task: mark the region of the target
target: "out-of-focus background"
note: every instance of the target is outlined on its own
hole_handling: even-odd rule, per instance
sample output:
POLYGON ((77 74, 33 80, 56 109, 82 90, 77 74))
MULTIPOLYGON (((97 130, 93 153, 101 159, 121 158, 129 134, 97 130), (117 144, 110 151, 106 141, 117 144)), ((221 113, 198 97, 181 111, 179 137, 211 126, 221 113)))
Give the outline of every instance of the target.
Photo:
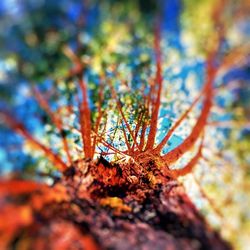
MULTIPOLYGON (((75 94, 77 90, 68 74, 71 63, 66 55, 69 47, 86 63, 90 101, 95 115, 96 87, 99 83, 99 77, 104 71, 107 75, 114 66, 119 72, 116 89, 131 109, 138 108, 139 99, 138 94, 143 84, 148 84, 149 77, 155 69, 152 45, 154 22, 159 19, 162 35, 161 41, 163 64, 164 88, 160 113, 157 141, 161 141, 166 132, 191 103, 204 83, 206 56, 208 50, 215 42, 217 32, 222 32, 219 27, 214 26, 213 14, 219 1, 213 0, 119 1, 87 1, 11 0, 1 0, 0 5, 0 108, 6 110, 25 124, 30 132, 44 143, 52 146, 62 157, 66 157, 61 150, 59 135, 35 100, 31 90, 33 86, 37 86, 46 93, 50 93, 50 104, 52 109, 64 113, 59 109, 67 104, 72 106, 76 105, 75 94), (126 92, 126 83, 132 91, 126 92)), ((246 0, 234 1, 222 1, 223 8, 218 8, 225 33, 218 55, 218 62, 232 51, 242 56, 231 58, 231 67, 220 74, 216 81, 214 104, 206 132, 204 156, 193 173, 181 179, 188 193, 200 211, 205 215, 212 227, 216 228, 237 249, 246 249, 250 243, 250 78, 250 3, 246 0)), ((4 125, 0 116, 0 172, 2 176, 21 174, 27 178, 38 178, 35 174, 39 171, 52 172, 53 168, 43 155, 4 125)), ((198 106, 171 138, 163 153, 168 152, 181 143, 192 127, 199 111, 198 106)), ((70 126, 74 127, 76 116, 66 118, 69 128, 64 132, 71 143, 71 151, 76 153, 81 144, 77 130, 70 130, 70 126)), ((109 124, 106 139, 110 140, 116 126, 116 115, 112 113, 112 102, 106 102, 106 108, 110 109, 109 124)), ((112 142, 121 149, 126 146, 120 143, 118 131, 112 142)), ((177 167, 182 166, 188 160, 184 158, 177 167)), ((107 160, 115 160, 113 156, 107 156, 107 160)))

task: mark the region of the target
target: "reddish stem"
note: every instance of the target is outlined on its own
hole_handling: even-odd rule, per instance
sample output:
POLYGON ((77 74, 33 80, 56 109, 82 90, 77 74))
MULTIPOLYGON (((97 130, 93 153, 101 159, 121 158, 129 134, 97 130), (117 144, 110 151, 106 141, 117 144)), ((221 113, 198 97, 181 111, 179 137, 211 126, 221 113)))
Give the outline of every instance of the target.
POLYGON ((193 168, 195 167, 199 160, 202 155, 202 153, 203 143, 201 142, 197 152, 193 158, 189 161, 187 165, 180 169, 177 169, 171 170, 171 174, 176 178, 180 176, 183 176, 187 174, 192 172, 193 168))
POLYGON ((127 135, 123 126, 124 125, 120 125, 122 126, 122 131, 124 136, 126 147, 127 145, 127 149, 130 155, 132 152, 131 151, 131 147, 128 140, 127 135))
POLYGON ((86 158, 92 158, 93 156, 91 138, 91 113, 88 102, 87 95, 87 89, 86 84, 81 77, 79 80, 79 85, 81 90, 82 96, 82 101, 79 106, 80 118, 81 133, 83 142, 84 152, 86 158))
MULTIPOLYGON (((134 136, 136 140, 142 123, 142 120, 144 115, 145 114, 141 113, 138 118, 138 121, 135 128, 135 131, 134 136)), ((132 151, 134 151, 135 143, 133 143, 132 147, 132 151)))
POLYGON ((99 98, 98 109, 98 116, 95 124, 94 129, 95 134, 94 135, 92 148, 92 152, 95 152, 95 150, 97 142, 97 136, 98 132, 102 117, 103 117, 103 113, 101 109, 101 108, 103 101, 103 86, 101 85, 99 92, 99 96, 100 100, 99 98))
POLYGON ((38 88, 34 87, 34 93, 37 100, 42 109, 48 114, 51 120, 54 124, 58 130, 60 134, 60 136, 62 140, 63 147, 68 159, 69 164, 72 165, 72 159, 70 153, 69 146, 65 137, 63 134, 63 125, 61 120, 51 109, 47 100, 46 99, 39 90, 38 88))
POLYGON ((207 120, 212 106, 213 92, 213 84, 214 80, 217 70, 213 67, 212 63, 214 55, 213 53, 213 56, 208 60, 207 75, 207 80, 204 89, 205 94, 203 103, 203 107, 200 115, 197 120, 195 125, 192 130, 190 134, 181 144, 171 151, 165 155, 164 154, 163 158, 166 162, 168 165, 176 161, 183 156, 183 154, 189 150, 195 144, 202 132, 207 123, 207 120))
POLYGON ((150 128, 147 142, 145 150, 151 149, 155 146, 154 145, 157 129, 157 125, 159 110, 161 102, 162 82, 163 82, 162 71, 161 55, 160 42, 160 31, 159 27, 156 28, 155 37, 155 43, 154 41, 156 60, 156 68, 155 85, 153 86, 157 87, 157 95, 155 103, 153 105, 152 114, 150 124, 150 128))
POLYGON ((4 120, 7 124, 8 126, 21 135, 27 140, 29 141, 38 148, 42 151, 44 152, 45 156, 47 156, 50 161, 54 164, 56 168, 62 172, 67 169, 67 165, 62 161, 60 157, 56 154, 49 148, 42 144, 33 137, 25 128, 23 124, 11 117, 11 115, 5 112, 1 112, 1 113, 3 116, 4 120))
POLYGON ((137 147, 138 149, 139 147, 139 146, 130 127, 122 109, 121 103, 120 102, 117 97, 116 93, 112 85, 110 84, 109 84, 111 88, 112 95, 116 102, 118 110, 122 117, 122 119, 130 135, 133 140, 133 141, 137 147))
POLYGON ((197 103, 201 97, 202 95, 202 93, 201 92, 197 98, 193 101, 191 105, 182 115, 177 121, 171 129, 170 127, 170 129, 166 135, 163 139, 154 150, 155 153, 158 154, 159 154, 165 145, 176 129, 188 115, 197 103))

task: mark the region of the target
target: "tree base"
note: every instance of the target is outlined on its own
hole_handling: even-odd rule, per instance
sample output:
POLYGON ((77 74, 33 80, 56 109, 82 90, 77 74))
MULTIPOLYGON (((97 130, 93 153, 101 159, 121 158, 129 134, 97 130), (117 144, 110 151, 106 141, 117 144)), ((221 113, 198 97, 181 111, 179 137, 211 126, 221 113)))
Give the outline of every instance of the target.
POLYGON ((184 188, 175 180, 166 177, 164 183, 153 183, 142 174, 141 178, 125 171, 125 166, 111 165, 105 162, 93 163, 84 162, 85 166, 76 168, 72 167, 65 172, 63 178, 56 181, 52 187, 46 187, 43 195, 35 199, 36 195, 40 195, 44 187, 33 191, 25 190, 14 199, 14 195, 7 194, 5 202, 15 204, 13 210, 6 210, 6 215, 20 208, 20 204, 32 207, 32 220, 27 223, 27 219, 16 225, 7 233, 4 238, 0 238, 2 242, 11 234, 11 239, 7 245, 9 249, 66 249, 88 249, 92 250, 103 249, 132 250, 130 249, 156 250, 169 249, 173 250, 186 249, 213 249, 224 250, 231 248, 229 244, 222 240, 218 233, 212 230, 208 225, 185 193, 184 188), (53 189, 54 194, 50 194, 53 189))

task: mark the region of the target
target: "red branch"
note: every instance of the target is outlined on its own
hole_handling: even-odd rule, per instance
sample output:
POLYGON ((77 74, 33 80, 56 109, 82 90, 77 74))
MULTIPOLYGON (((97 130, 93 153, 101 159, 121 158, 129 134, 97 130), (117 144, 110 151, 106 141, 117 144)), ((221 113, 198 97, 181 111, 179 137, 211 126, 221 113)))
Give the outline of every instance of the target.
POLYGON ((154 150, 155 153, 158 154, 159 154, 165 145, 176 129, 188 115, 197 103, 201 97, 203 92, 202 93, 201 92, 197 98, 193 101, 191 105, 182 115, 174 125, 168 132, 162 140, 154 150))
POLYGON ((41 92, 40 93, 39 89, 34 87, 34 93, 37 100, 42 109, 48 114, 51 120, 59 131, 63 146, 68 159, 69 164, 72 165, 72 159, 71 157, 68 143, 64 135, 63 134, 63 125, 61 120, 58 116, 58 115, 53 112, 50 107, 48 102, 41 92))
POLYGON ((154 42, 156 61, 156 73, 154 87, 157 87, 157 95, 155 103, 153 105, 152 114, 150 124, 150 128, 147 142, 145 150, 151 149, 155 146, 154 145, 157 129, 157 125, 159 110, 161 102, 162 82, 163 82, 162 71, 161 58, 160 39, 160 30, 159 25, 156 29, 155 36, 155 42, 154 42))
POLYGON ((94 135, 92 149, 92 153, 94 154, 97 142, 97 136, 103 114, 104 113, 101 108, 103 101, 103 85, 101 85, 99 91, 99 100, 97 110, 98 108, 98 116, 94 126, 94 135))
POLYGON ((201 142, 197 152, 193 158, 189 161, 187 165, 180 169, 177 169, 171 170, 171 174, 176 178, 180 176, 183 176, 191 172, 195 166, 198 162, 201 156, 202 156, 203 140, 202 138, 202 142, 201 142))
MULTIPOLYGON (((138 121, 136 125, 134 134, 135 140, 137 137, 139 132, 142 122, 144 114, 142 112, 140 115, 139 113, 138 120, 138 121)), ((132 150, 134 153, 135 144, 134 142, 132 146, 132 150)))
POLYGON ((122 120, 124 122, 125 126, 134 142, 138 149, 139 147, 139 146, 133 133, 128 122, 122 109, 121 103, 120 100, 118 100, 116 93, 112 85, 109 82, 110 89, 111 87, 112 97, 115 99, 119 113, 121 114, 122 120))
POLYGON ((62 161, 60 157, 56 154, 49 148, 42 144, 33 137, 26 129, 23 124, 18 121, 16 121, 10 114, 1 111, 1 115, 3 115, 4 122, 12 129, 21 135, 27 140, 31 142, 31 143, 42 151, 44 152, 45 156, 47 156, 49 160, 53 163, 58 170, 63 171, 67 168, 67 165, 62 161))
POLYGON ((88 158, 92 158, 94 152, 92 152, 91 133, 91 113, 88 102, 87 91, 86 83, 84 82, 82 78, 80 78, 79 81, 79 85, 81 90, 82 96, 83 101, 79 104, 80 120, 81 132, 84 150, 85 157, 88 158))
POLYGON ((165 155, 164 154, 163 158, 166 162, 168 165, 176 161, 181 157, 182 157, 184 153, 191 149, 191 147, 195 144, 202 132, 207 123, 207 120, 212 106, 213 92, 213 84, 214 80, 217 70, 213 67, 212 62, 213 64, 214 53, 208 61, 207 72, 207 78, 206 83, 204 89, 205 94, 204 98, 203 105, 200 116, 198 118, 195 125, 192 130, 190 134, 181 144, 171 151, 165 155))

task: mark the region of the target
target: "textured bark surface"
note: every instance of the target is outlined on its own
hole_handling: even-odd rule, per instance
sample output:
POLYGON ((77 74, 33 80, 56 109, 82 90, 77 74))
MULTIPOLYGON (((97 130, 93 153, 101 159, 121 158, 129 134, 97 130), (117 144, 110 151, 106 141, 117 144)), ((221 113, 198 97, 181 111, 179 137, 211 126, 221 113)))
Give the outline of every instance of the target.
POLYGON ((83 216, 83 220, 89 227, 91 233, 98 242, 101 248, 108 249, 187 249, 230 249, 230 247, 221 239, 217 233, 212 231, 208 226, 185 194, 183 188, 175 182, 171 182, 163 189, 160 187, 154 190, 143 190, 139 188, 134 190, 135 193, 128 194, 123 200, 133 208, 131 213, 124 213, 120 215, 116 215, 109 209, 92 209, 83 202, 83 211, 89 211, 83 216), (143 202, 136 201, 135 194, 143 194, 143 202))
MULTIPOLYGON (((167 249, 230 249, 229 245, 220 238, 219 234, 212 230, 208 225, 185 193, 184 188, 176 181, 169 178, 162 181, 160 174, 154 169, 154 177, 149 177, 148 171, 137 176, 130 171, 126 169, 126 165, 111 165, 103 160, 98 163, 92 163, 82 162, 77 168, 73 167, 69 168, 61 179, 56 180, 52 188, 59 190, 65 190, 60 192, 56 191, 56 198, 48 199, 48 195, 37 200, 43 199, 47 202, 36 204, 34 197, 38 191, 31 192, 35 187, 19 196, 8 201, 17 206, 27 204, 32 207, 33 221, 25 225, 19 225, 12 235, 9 249, 115 249, 123 250, 130 249, 154 249, 158 250, 167 249), (64 196, 68 198, 58 198, 64 196)), ((150 164, 151 170, 154 164, 150 164)))

